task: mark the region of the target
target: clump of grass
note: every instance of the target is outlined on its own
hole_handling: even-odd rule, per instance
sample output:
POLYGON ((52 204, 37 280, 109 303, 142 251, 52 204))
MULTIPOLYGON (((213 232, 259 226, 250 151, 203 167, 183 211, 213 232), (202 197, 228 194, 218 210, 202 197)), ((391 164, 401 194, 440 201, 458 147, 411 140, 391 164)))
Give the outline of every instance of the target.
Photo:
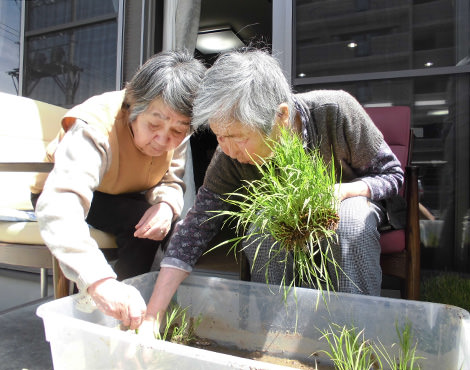
POLYGON ((448 273, 446 274, 440 274, 424 280, 422 284, 421 295, 421 300, 437 303, 448 304, 462 308, 470 312, 470 279, 462 277, 454 273, 448 273))
POLYGON ((396 331, 398 338, 398 344, 399 346, 398 355, 390 355, 382 343, 376 347, 376 353, 382 356, 385 362, 391 370, 415 370, 421 368, 418 362, 423 357, 417 357, 416 352, 417 342, 414 342, 413 338, 412 327, 410 323, 406 322, 401 332, 396 324, 396 331))
MULTIPOLYGON (((164 321, 160 331, 154 333, 155 339, 167 341, 180 344, 189 345, 193 343, 197 338, 195 331, 202 321, 202 317, 198 316, 196 319, 188 316, 187 311, 189 307, 183 308, 177 304, 172 303, 166 312, 164 321)), ((159 321, 159 317, 157 315, 157 321, 159 321)), ((138 333, 138 328, 135 332, 138 333)))
MULTIPOLYGON (((255 260, 263 242, 272 236, 275 242, 271 246, 269 252, 270 261, 277 260, 287 268, 288 254, 292 255, 294 279, 288 282, 285 275, 281 283, 285 293, 293 286, 301 284, 334 291, 333 282, 328 270, 328 263, 332 266, 335 274, 338 274, 339 266, 332 256, 331 245, 337 240, 335 231, 339 222, 338 207, 334 186, 337 181, 334 166, 330 166, 325 163, 318 150, 306 151, 300 138, 287 129, 281 129, 277 142, 269 139, 268 144, 272 150, 273 156, 256 165, 261 175, 260 180, 247 181, 236 192, 228 194, 226 201, 233 206, 230 210, 216 212, 218 216, 229 216, 225 222, 233 223, 240 236, 221 243, 214 248, 231 243, 233 251, 243 239, 248 241, 244 248, 255 247, 255 260)), ((269 283, 266 269, 266 282, 269 283)))
POLYGON ((413 339, 412 325, 407 321, 402 330, 396 324, 396 331, 398 339, 398 343, 393 345, 389 350, 379 341, 379 345, 376 345, 370 341, 364 338, 364 330, 357 332, 357 328, 353 326, 349 327, 335 324, 330 325, 328 329, 321 331, 322 335, 321 339, 326 339, 330 350, 328 351, 322 351, 335 363, 335 369, 344 370, 359 370, 384 369, 385 364, 389 370, 415 370, 420 369, 419 360, 424 359, 416 354, 417 343, 413 339), (399 346, 398 355, 391 355, 390 351, 397 345, 399 346))
POLYGON ((328 330, 320 331, 323 334, 321 339, 326 339, 331 352, 323 351, 334 363, 336 370, 361 370, 378 369, 374 351, 369 342, 364 339, 364 330, 357 332, 357 328, 344 326, 342 327, 336 324, 331 324, 328 330))

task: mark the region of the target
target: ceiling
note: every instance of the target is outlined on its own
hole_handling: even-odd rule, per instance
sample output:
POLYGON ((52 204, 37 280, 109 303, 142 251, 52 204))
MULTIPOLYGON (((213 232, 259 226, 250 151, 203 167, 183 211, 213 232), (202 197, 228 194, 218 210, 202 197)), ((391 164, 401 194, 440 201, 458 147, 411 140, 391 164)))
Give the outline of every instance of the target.
POLYGON ((246 43, 263 41, 270 45, 272 33, 272 0, 202 0, 200 22, 200 29, 214 28, 224 26, 231 26, 232 30, 246 43))

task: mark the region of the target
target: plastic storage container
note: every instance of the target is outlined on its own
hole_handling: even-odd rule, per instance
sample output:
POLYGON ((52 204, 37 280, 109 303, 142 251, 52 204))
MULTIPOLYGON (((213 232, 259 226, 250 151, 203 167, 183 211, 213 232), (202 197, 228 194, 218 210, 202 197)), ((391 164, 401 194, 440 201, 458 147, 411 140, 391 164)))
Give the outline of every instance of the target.
MULTIPOLYGON (((290 294, 286 304, 277 288, 263 284, 192 275, 178 289, 175 299, 183 307, 189 306, 189 312, 195 316, 202 314, 203 320, 197 331, 199 336, 214 340, 223 345, 264 352, 285 357, 311 361, 313 352, 321 365, 329 364, 329 359, 320 351, 328 349, 326 342, 319 331, 327 328, 332 323, 365 329, 365 337, 375 342, 379 341, 388 348, 397 341, 396 326, 402 327, 407 320, 411 323, 417 346, 418 355, 426 358, 421 361, 421 369, 470 370, 470 316, 467 311, 453 306, 405 300, 342 294, 331 294, 326 303, 322 298, 318 301, 319 291, 300 288, 290 294)), ((91 313, 84 313, 76 309, 73 296, 42 304, 36 312, 44 321, 46 337, 51 347, 54 369, 215 369, 280 369, 280 366, 157 340, 146 340, 132 333, 118 330, 118 322, 96 310, 91 313)), ((149 299, 156 277, 156 273, 149 273, 126 281, 141 291, 144 299, 149 299)))

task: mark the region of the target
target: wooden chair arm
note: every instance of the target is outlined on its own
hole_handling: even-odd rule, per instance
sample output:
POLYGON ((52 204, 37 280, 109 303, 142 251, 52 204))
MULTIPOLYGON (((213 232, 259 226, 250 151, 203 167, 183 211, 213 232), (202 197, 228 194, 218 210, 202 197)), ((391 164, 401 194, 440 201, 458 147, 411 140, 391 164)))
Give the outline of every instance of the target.
POLYGON ((50 172, 54 165, 54 163, 48 162, 0 162, 0 172, 50 172))
POLYGON ((405 182, 406 186, 405 191, 405 197, 407 204, 407 215, 406 238, 406 252, 408 256, 407 260, 409 261, 407 268, 409 278, 406 285, 407 295, 410 299, 419 300, 420 278, 420 238, 419 215, 419 202, 418 179, 418 166, 406 166, 405 171, 405 182))

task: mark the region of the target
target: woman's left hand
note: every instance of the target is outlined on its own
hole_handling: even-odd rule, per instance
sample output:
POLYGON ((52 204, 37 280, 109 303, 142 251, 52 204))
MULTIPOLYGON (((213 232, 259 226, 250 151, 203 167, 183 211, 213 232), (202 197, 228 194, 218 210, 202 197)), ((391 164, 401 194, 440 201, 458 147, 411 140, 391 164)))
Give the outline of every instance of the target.
POLYGON ((166 202, 162 202, 150 207, 144 214, 136 226, 136 230, 133 236, 140 238, 148 238, 156 241, 160 241, 164 239, 170 230, 171 228, 173 216, 173 210, 166 202))
POLYGON ((356 181, 354 182, 338 184, 335 184, 334 189, 335 187, 335 194, 336 198, 339 203, 343 200, 355 196, 361 196, 370 197, 371 195, 370 190, 367 184, 363 181, 356 181))

